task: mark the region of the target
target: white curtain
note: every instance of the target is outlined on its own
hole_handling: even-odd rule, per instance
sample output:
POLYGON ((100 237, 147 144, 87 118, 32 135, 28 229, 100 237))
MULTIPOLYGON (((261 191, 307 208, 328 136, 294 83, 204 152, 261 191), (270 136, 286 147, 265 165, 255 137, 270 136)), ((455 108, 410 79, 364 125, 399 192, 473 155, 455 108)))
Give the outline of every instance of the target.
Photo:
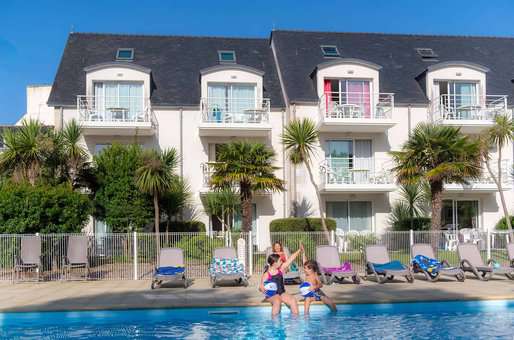
POLYGON ((372 227, 371 202, 365 201, 353 201, 349 202, 350 206, 350 230, 355 231, 371 231, 372 227))
POLYGON ((229 102, 230 104, 230 112, 232 112, 237 122, 248 122, 252 117, 247 114, 246 110, 255 109, 255 87, 251 85, 231 85, 231 97, 229 102))
POLYGON ((208 121, 213 122, 221 122, 225 120, 225 116, 227 108, 226 104, 227 100, 227 89, 225 85, 214 85, 208 84, 208 100, 207 107, 208 121))
POLYGON ((360 184, 361 183, 368 183, 370 174, 373 170, 372 157, 372 144, 371 140, 355 140, 355 147, 354 164, 353 168, 357 171, 354 171, 354 183, 360 184))
POLYGON ((349 230, 348 219, 348 202, 344 201, 340 202, 326 202, 327 210, 327 217, 334 219, 336 222, 337 229, 343 232, 347 232, 349 230))

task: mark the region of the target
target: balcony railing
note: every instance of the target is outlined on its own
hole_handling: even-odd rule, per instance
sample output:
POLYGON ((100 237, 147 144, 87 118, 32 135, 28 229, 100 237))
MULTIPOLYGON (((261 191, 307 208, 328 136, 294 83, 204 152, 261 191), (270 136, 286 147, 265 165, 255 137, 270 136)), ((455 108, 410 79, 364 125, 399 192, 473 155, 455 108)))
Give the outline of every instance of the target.
POLYGON ((104 96, 77 96, 77 107, 79 115, 79 120, 83 122, 123 122, 128 123, 147 122, 151 122, 151 112, 149 100, 141 97, 125 96, 106 97, 104 96))
POLYGON ((381 166, 379 171, 375 171, 375 159, 343 158, 338 158, 328 158, 321 162, 320 167, 321 182, 324 184, 333 185, 346 185, 361 184, 365 185, 370 184, 390 184, 394 183, 393 177, 388 169, 392 168, 391 167, 390 161, 380 162, 381 166))
POLYGON ((507 113, 507 96, 501 95, 491 95, 483 96, 444 94, 432 100, 430 109, 434 121, 442 120, 459 121, 463 120, 484 121, 492 121, 496 115, 507 113))
POLYGON ((377 93, 373 94, 357 92, 327 92, 320 98, 319 107, 323 119, 337 120, 358 119, 391 119, 394 106, 394 94, 390 93, 377 93))
POLYGON ((234 123, 245 124, 261 124, 269 122, 270 104, 270 99, 246 98, 212 97, 201 98, 202 122, 207 123, 230 124, 234 123))
MULTIPOLYGON (((502 160, 501 165, 501 184, 506 185, 512 183, 513 177, 512 172, 513 170, 511 161, 507 160, 502 160)), ((468 182, 470 184, 463 186, 484 185, 495 185, 493 178, 489 172, 484 166, 481 173, 481 177, 474 179, 469 179, 468 182)), ((497 177, 498 170, 497 165, 497 161, 493 160, 492 159, 491 163, 491 169, 496 177, 497 177)))

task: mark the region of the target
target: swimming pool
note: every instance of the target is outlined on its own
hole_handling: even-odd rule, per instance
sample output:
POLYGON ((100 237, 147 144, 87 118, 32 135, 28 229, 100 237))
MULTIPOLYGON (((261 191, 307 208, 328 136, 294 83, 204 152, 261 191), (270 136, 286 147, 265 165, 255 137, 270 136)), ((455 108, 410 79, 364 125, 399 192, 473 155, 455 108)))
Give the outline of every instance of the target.
POLYGON ((185 338, 194 339, 263 338, 271 339, 282 338, 323 338, 354 339, 387 338, 391 339, 410 338, 440 338, 487 337, 512 338, 514 333, 514 300, 500 301, 444 302, 353 305, 339 305, 337 314, 332 314, 322 306, 313 306, 310 317, 300 316, 294 319, 285 308, 279 318, 272 320, 269 307, 169 309, 146 310, 59 312, 27 313, 0 313, 0 338, 111 338, 115 339, 128 338, 185 338))

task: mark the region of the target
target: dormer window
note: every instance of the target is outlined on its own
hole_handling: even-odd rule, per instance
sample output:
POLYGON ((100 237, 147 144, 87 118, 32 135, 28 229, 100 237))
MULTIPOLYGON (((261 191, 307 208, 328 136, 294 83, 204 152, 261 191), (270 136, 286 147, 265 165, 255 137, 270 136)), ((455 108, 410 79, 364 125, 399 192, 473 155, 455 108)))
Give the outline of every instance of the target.
POLYGON ((332 45, 321 45, 320 48, 321 46, 322 53, 324 57, 339 57, 340 55, 338 50, 336 46, 332 45))
POLYGON ((119 48, 117 51, 116 56, 116 60, 123 61, 130 61, 134 60, 134 49, 132 48, 119 48))
POLYGON ((221 63, 235 63, 236 61, 236 56, 235 51, 218 51, 219 61, 221 63))

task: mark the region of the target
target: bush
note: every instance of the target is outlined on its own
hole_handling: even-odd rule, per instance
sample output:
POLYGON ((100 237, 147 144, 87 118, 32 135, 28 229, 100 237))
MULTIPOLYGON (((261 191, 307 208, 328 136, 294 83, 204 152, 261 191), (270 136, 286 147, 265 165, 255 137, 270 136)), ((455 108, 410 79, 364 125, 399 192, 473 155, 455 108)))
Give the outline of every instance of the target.
MULTIPOLYGON (((270 232, 297 232, 318 231, 322 231, 321 220, 320 218, 307 218, 292 217, 288 218, 276 219, 270 222, 270 232)), ((328 230, 336 230, 336 224, 335 220, 327 218, 325 219, 327 226, 328 230)))
MULTIPOLYGON (((169 222, 168 228, 168 232, 204 232, 206 231, 206 227, 204 223, 200 221, 171 221, 173 222, 169 222)), ((166 231, 166 223, 162 223, 160 229, 161 233, 166 231)))
POLYGON ((364 250, 366 246, 376 244, 378 240, 377 236, 374 234, 351 234, 351 233, 347 235, 347 238, 349 245, 350 250, 356 251, 358 250, 359 251, 364 250))
MULTIPOLYGON (((496 227, 495 225, 496 230, 508 230, 507 225, 505 217, 503 217, 497 222, 496 227)), ((513 227, 514 225, 514 216, 510 216, 511 224, 513 227)))
POLYGON ((431 226, 431 219, 427 217, 414 217, 412 220, 412 227, 411 224, 411 219, 407 219, 409 218, 399 220, 392 224, 392 229, 395 231, 407 231, 411 229, 415 231, 417 231, 430 230, 431 226))
POLYGON ((214 248, 224 247, 224 240, 222 239, 206 236, 208 235, 198 235, 193 237, 185 236, 173 246, 183 249, 185 258, 193 258, 193 259, 209 261, 212 256, 214 248))
POLYGON ((56 186, 40 185, 32 186, 28 184, 18 184, 7 181, 0 189, 0 233, 69 233, 80 232, 87 222, 91 211, 91 204, 87 196, 75 191, 69 185, 60 185, 56 186))

